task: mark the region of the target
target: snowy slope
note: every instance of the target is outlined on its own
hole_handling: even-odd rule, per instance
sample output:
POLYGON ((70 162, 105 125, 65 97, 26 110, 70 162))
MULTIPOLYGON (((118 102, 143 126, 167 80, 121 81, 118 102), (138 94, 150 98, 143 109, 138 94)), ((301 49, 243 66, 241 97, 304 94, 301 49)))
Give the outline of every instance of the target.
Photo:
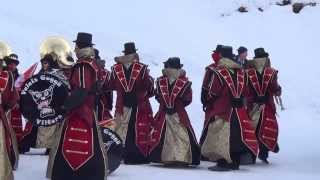
MULTIPOLYGON (((0 10, 0 19, 1 25, 0 40, 8 42, 13 50, 19 55, 22 69, 28 67, 31 63, 39 60, 39 45, 44 38, 51 35, 60 35, 71 41, 75 38, 77 31, 85 31, 93 33, 96 46, 107 60, 109 67, 113 62, 113 57, 120 54, 122 50, 123 43, 127 41, 135 41, 144 62, 150 65, 151 72, 155 77, 160 74, 163 62, 170 56, 180 56, 190 78, 193 82, 194 98, 192 105, 188 108, 191 121, 199 138, 201 133, 204 115, 201 109, 200 96, 200 88, 205 66, 211 63, 210 53, 215 47, 217 43, 232 45, 236 48, 241 45, 248 47, 251 56, 254 48, 262 46, 270 53, 273 66, 280 70, 280 82, 283 86, 283 99, 287 110, 279 113, 281 154, 272 155, 271 159, 272 165, 266 166, 259 164, 255 166, 241 167, 240 171, 229 173, 215 173, 205 170, 211 164, 203 163, 198 169, 167 169, 155 166, 123 166, 109 178, 113 180, 130 179, 196 179, 276 179, 320 179, 320 167, 316 165, 320 160, 320 144, 314 141, 320 138, 319 128, 320 124, 320 96, 319 89, 320 79, 316 76, 320 75, 318 55, 320 51, 320 26, 318 22, 320 17, 320 6, 304 8, 299 15, 293 14, 290 7, 281 7, 270 5, 275 0, 200 0, 164 0, 150 1, 146 0, 88 1, 64 0, 46 1, 37 0, 21 1, 13 0, 2 3, 0 10), (250 12, 246 14, 240 14, 235 11, 241 4, 249 7, 250 12), (255 7, 265 7, 265 13, 258 12, 255 7), (221 13, 226 13, 230 16, 221 17, 221 13), (138 176, 137 171, 142 171, 138 176)), ((15 173, 18 180, 32 179, 37 180, 44 180, 46 157, 42 156, 22 156, 19 170, 15 173)), ((154 111, 157 111, 157 104, 153 101, 154 111)))

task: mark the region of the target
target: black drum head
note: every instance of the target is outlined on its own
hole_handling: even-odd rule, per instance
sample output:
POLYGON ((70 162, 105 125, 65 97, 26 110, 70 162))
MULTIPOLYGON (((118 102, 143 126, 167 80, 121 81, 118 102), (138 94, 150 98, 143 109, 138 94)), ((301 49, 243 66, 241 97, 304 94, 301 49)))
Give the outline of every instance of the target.
POLYGON ((64 110, 61 108, 64 102, 68 95, 68 88, 66 84, 62 80, 55 76, 50 74, 39 74, 34 76, 27 80, 22 88, 20 95, 20 109, 24 117, 29 121, 35 126, 39 126, 44 127, 51 126, 57 123, 62 121, 64 118, 64 110))
POLYGON ((122 141, 118 134, 117 134, 109 128, 101 127, 102 135, 105 148, 107 152, 108 162, 108 166, 109 174, 111 174, 113 172, 120 166, 122 159, 123 146, 122 141))

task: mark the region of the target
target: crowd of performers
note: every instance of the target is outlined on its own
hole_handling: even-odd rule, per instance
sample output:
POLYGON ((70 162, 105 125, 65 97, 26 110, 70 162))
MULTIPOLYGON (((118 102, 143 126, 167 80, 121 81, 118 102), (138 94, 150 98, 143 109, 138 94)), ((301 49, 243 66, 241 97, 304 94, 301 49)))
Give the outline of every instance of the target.
MULTIPOLYGON (((0 68, 0 180, 13 180, 13 175, 12 171, 17 169, 19 153, 24 154, 32 148, 46 148, 49 159, 47 171, 47 178, 54 180, 83 180, 87 179, 98 180, 106 179, 108 174, 108 163, 100 128, 105 127, 111 127, 121 137, 124 149, 122 156, 124 164, 132 165, 154 163, 160 163, 166 166, 183 167, 200 165, 200 160, 214 162, 216 165, 208 168, 213 171, 225 171, 238 170, 240 165, 255 164, 257 158, 268 164, 269 151, 278 153, 278 130, 275 101, 281 96, 281 88, 277 81, 278 71, 271 67, 269 55, 263 48, 254 49, 254 60, 247 60, 247 49, 243 47, 238 48, 238 55, 234 56, 232 47, 219 44, 213 52, 212 57, 214 62, 205 68, 205 74, 201 90, 201 100, 205 114, 204 126, 199 144, 196 138, 186 107, 192 103, 192 85, 178 57, 170 57, 164 64, 162 75, 155 80, 150 76, 148 66, 142 63, 133 42, 124 44, 123 56, 115 57, 115 64, 111 67, 111 71, 105 70, 105 61, 99 57, 99 53, 92 42, 92 35, 88 33, 79 33, 75 42, 75 52, 77 60, 71 69, 62 69, 50 54, 45 55, 41 60, 42 69, 37 73, 55 75, 67 83, 70 89, 70 96, 65 104, 66 114, 64 121, 49 127, 38 127, 28 122, 23 129, 22 117, 19 108, 19 90, 14 87, 15 81, 19 76, 17 68, 19 61, 17 54, 11 54, 1 59, 0 68), (150 101, 154 96, 160 106, 154 116, 150 101), (115 112, 114 117, 110 114, 113 107, 113 92, 116 92, 115 112)), ((70 56, 69 61, 75 61, 70 56)))

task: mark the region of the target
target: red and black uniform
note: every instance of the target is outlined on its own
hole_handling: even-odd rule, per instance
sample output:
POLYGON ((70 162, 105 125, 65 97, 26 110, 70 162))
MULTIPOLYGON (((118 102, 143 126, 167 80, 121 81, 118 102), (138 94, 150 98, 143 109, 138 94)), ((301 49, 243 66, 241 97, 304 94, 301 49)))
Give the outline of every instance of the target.
POLYGON ((200 150, 185 107, 189 105, 192 101, 192 94, 191 83, 184 74, 174 81, 175 82, 170 83, 169 78, 165 75, 157 79, 156 84, 156 98, 159 103, 159 109, 154 119, 152 135, 150 141, 150 159, 154 162, 169 163, 180 163, 190 165, 200 165, 200 150))
POLYGON ((281 88, 277 81, 277 77, 278 71, 270 67, 264 67, 261 73, 253 67, 247 69, 246 72, 248 76, 249 82, 248 109, 250 113, 252 119, 256 122, 257 126, 256 131, 260 146, 259 158, 267 160, 266 159, 268 156, 268 151, 277 152, 279 151, 278 140, 278 125, 276 115, 276 107, 274 101, 274 96, 281 96, 281 88))
POLYGON ((84 102, 70 112, 69 116, 67 117, 63 126, 62 132, 53 164, 52 173, 52 180, 70 179, 71 180, 86 180, 88 179, 103 180, 107 175, 106 153, 104 153, 104 147, 102 142, 101 135, 98 125, 97 105, 96 98, 96 93, 91 91, 96 84, 96 82, 102 80, 101 70, 97 65, 95 60, 90 58, 83 58, 85 59, 80 59, 72 69, 72 74, 70 78, 71 91, 79 89, 83 89, 88 92, 84 102))
MULTIPOLYGON (((122 138, 125 147, 124 154, 124 162, 127 164, 137 164, 148 163, 149 144, 148 146, 149 135, 151 128, 151 123, 153 120, 153 115, 151 105, 149 100, 154 94, 154 88, 153 79, 149 74, 147 66, 137 61, 133 61, 127 68, 123 63, 117 63, 112 67, 111 82, 112 89, 117 92, 115 115, 116 126, 116 133, 122 138)), ((125 58, 130 57, 130 55, 125 56, 125 58)))
POLYGON ((247 86, 247 79, 245 71, 241 69, 241 67, 231 60, 227 58, 222 58, 219 62, 219 66, 214 69, 211 69, 212 76, 207 83, 207 90, 205 110, 206 112, 204 128, 201 139, 201 151, 203 156, 211 161, 217 161, 219 166, 230 169, 238 169, 240 161, 240 156, 249 152, 255 155, 257 154, 259 148, 253 125, 245 108, 243 99, 247 86))
POLYGON ((16 169, 18 164, 18 149, 15 135, 12 127, 10 123, 7 118, 11 118, 5 114, 17 103, 19 97, 14 87, 14 79, 11 73, 6 71, 1 70, 0 73, 0 131, 1 135, 0 144, 0 172, 0 179, 9 180, 13 178, 12 169, 16 169))
MULTIPOLYGON (((11 111, 11 121, 12 127, 16 135, 16 137, 19 145, 23 137, 23 130, 22 115, 19 106, 18 102, 13 108, 11 111)), ((18 71, 17 70, 13 72, 12 72, 14 80, 15 82, 18 79, 19 75, 18 71)))

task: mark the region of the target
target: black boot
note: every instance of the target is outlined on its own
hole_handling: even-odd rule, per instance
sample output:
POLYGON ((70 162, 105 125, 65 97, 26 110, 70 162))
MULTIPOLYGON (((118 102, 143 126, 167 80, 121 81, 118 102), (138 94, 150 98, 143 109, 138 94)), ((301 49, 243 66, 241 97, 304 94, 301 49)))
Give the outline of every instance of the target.
POLYGON ((229 163, 224 159, 220 159, 222 160, 218 160, 216 166, 209 167, 208 169, 212 171, 223 172, 235 170, 238 170, 239 168, 238 164, 234 162, 233 163, 229 163))
POLYGON ((260 145, 260 151, 258 157, 258 158, 266 164, 269 164, 269 161, 266 159, 268 159, 269 151, 264 145, 260 145))
POLYGON ((258 158, 266 164, 269 164, 269 161, 267 160, 268 156, 268 152, 260 152, 258 156, 258 158))
POLYGON ((243 165, 251 165, 256 163, 256 157, 251 153, 245 153, 241 155, 240 158, 240 164, 243 165))

